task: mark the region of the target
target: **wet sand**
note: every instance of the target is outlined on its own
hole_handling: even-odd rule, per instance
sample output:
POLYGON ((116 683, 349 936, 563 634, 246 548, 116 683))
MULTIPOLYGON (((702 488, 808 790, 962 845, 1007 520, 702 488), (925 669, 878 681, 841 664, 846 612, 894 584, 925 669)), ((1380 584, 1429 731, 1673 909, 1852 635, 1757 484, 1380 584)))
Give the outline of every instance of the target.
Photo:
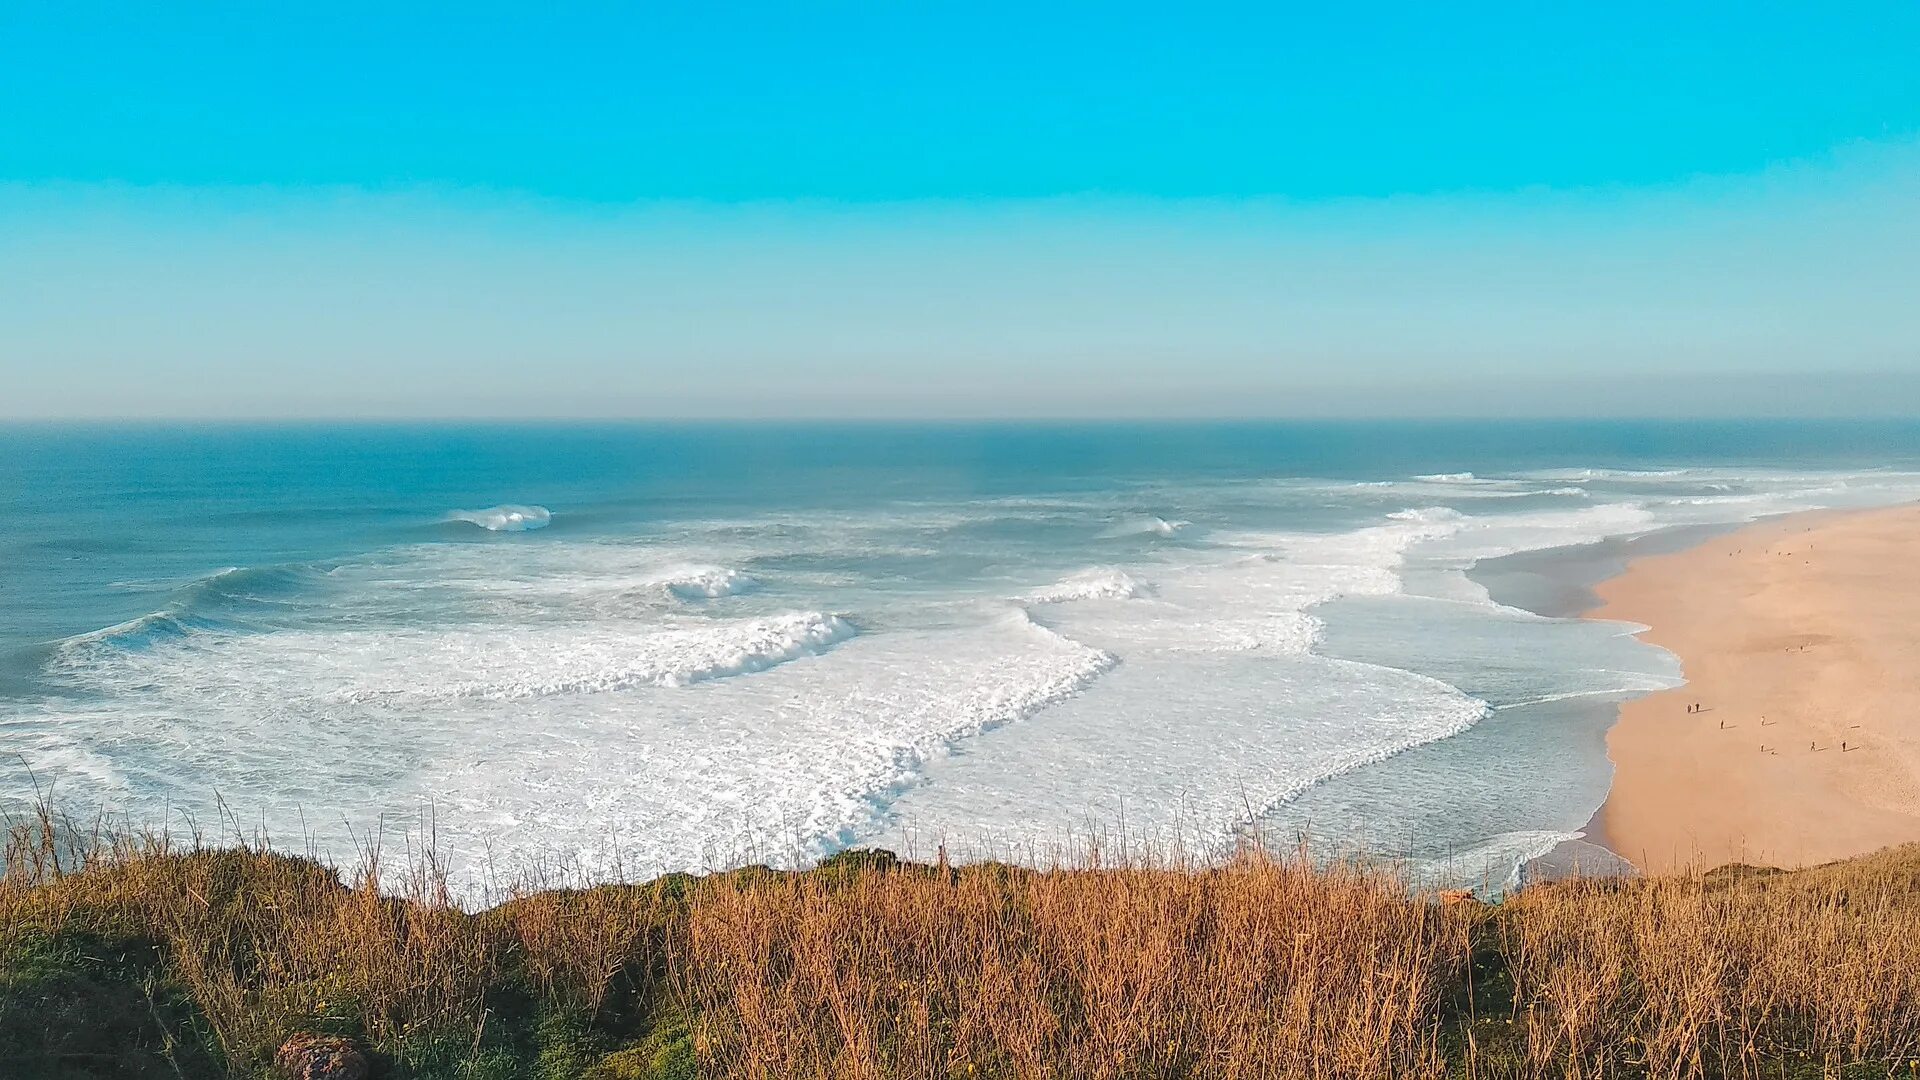
POLYGON ((1616 770, 1610 794, 1597 819, 1598 839, 1648 873, 1736 862, 1799 867, 1920 839, 1920 505, 1869 511, 1792 515, 1717 536, 1684 551, 1635 558, 1621 574, 1594 586, 1601 603, 1586 615, 1646 625, 1642 639, 1673 651, 1682 661, 1688 684, 1625 703, 1606 741, 1616 770))

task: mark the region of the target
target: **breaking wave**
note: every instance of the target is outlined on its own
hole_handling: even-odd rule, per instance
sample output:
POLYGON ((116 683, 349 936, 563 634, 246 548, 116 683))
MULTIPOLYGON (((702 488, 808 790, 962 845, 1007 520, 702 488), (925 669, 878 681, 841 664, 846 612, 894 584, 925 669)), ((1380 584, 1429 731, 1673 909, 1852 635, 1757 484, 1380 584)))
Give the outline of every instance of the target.
POLYGON ((1030 600, 1040 603, 1059 603, 1080 600, 1109 599, 1131 599, 1152 595, 1154 590, 1151 586, 1116 568, 1095 568, 1067 576, 1054 584, 1037 590, 1029 595, 1030 600))
POLYGON ((494 532, 520 532, 547 527, 551 520, 551 512, 545 507, 533 505, 503 504, 479 510, 457 510, 450 512, 445 520, 452 522, 466 522, 494 532))
POLYGON ((751 588, 756 584, 753 578, 735 569, 716 566, 682 566, 665 571, 657 582, 676 598, 684 600, 711 599, 735 594, 751 588))
POLYGON ((285 602, 284 598, 309 582, 317 572, 312 566, 291 565, 260 567, 229 567, 172 590, 168 603, 154 611, 122 622, 65 638, 55 644, 55 655, 68 657, 91 648, 110 647, 125 649, 143 648, 198 632, 215 630, 246 622, 248 615, 285 602))
POLYGON ((1315 787, 1369 765, 1384 762, 1404 752, 1466 732, 1495 711, 1485 702, 1442 680, 1407 670, 1325 657, 1330 666, 1358 671, 1378 671, 1427 690, 1431 697, 1421 703, 1422 708, 1417 721, 1407 723, 1404 729, 1371 745, 1359 742, 1344 746, 1330 756, 1317 774, 1306 776, 1267 795, 1265 799, 1251 807, 1253 821, 1298 798, 1315 787))
POLYGON ((94 647, 109 646, 124 648, 141 648, 163 640, 182 637, 198 627, 186 617, 172 610, 163 610, 146 614, 121 623, 69 637, 57 643, 55 656, 65 656, 94 647))
POLYGON ((1047 705, 1056 703, 1077 694, 1119 663, 1118 657, 1107 651, 1087 645, 1036 622, 1024 608, 1014 607, 1011 620, 1021 629, 1066 652, 1068 661, 1047 678, 1023 687, 1003 687, 989 698, 986 710, 972 730, 983 731, 999 724, 1026 717, 1047 705))
POLYGON ((1102 534, 1111 538, 1135 536, 1148 536, 1171 537, 1191 523, 1187 521, 1166 519, 1155 515, 1148 515, 1122 521, 1102 534))
MULTIPOLYGON (((1402 821, 1441 822, 1440 808, 1499 797, 1499 776, 1457 768, 1503 738, 1515 755, 1534 752, 1504 723, 1467 742, 1307 796, 1316 786, 1469 729, 1489 710, 1636 691, 1633 642, 1499 607, 1464 575, 1479 560, 1686 524, 1741 521, 1778 508, 1883 498, 1867 479, 1738 479, 1723 472, 1518 474, 1483 465, 1483 470, 1349 484, 1326 480, 1158 489, 1130 484, 1078 495, 808 512, 695 507, 702 516, 574 519, 539 543, 457 543, 452 531, 521 532, 551 523, 546 507, 507 505, 449 513, 444 528, 334 563, 236 567, 184 583, 133 581, 81 627, 149 613, 43 646, 48 703, 0 720, 0 737, 74 782, 155 805, 214 787, 257 805, 397 806, 428 796, 458 801, 467 843, 498 842, 507 853, 586 846, 612 818, 633 822, 649 866, 697 868, 745 828, 805 857, 872 840, 899 821, 952 829, 1044 827, 1122 806, 1129 819, 1231 829, 1251 816, 1278 827, 1332 813, 1367 838, 1374 780, 1441 778, 1450 786, 1407 787, 1402 821)), ((1536 763, 1553 776, 1511 824, 1546 829, 1580 821, 1590 773, 1548 753, 1536 763)), ((1435 843, 1480 843, 1495 827, 1454 814, 1435 843)), ((222 558, 272 563, 235 543, 222 558)), ((301 534, 258 552, 308 549, 301 534)), ((1536 836, 1510 827, 1504 837, 1531 850, 1536 836)), ((1915 485, 1890 477, 1886 499, 1915 485)))
POLYGON ((855 625, 835 614, 803 612, 704 626, 684 626, 626 634, 598 631, 586 634, 560 633, 547 635, 447 634, 430 644, 423 658, 442 676, 452 670, 484 668, 487 678, 452 678, 427 690, 408 685, 354 688, 336 695, 339 701, 362 701, 394 698, 513 700, 573 694, 591 694, 651 687, 670 688, 761 671, 826 650, 857 635, 855 625))

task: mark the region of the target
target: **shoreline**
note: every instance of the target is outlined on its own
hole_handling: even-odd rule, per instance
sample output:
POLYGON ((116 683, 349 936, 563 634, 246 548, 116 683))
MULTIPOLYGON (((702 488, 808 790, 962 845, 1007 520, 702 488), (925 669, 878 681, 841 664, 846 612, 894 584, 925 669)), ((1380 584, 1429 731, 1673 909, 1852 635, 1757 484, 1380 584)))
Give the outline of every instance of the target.
POLYGON ((1920 711, 1920 572, 1914 569, 1920 538, 1920 505, 1856 511, 1816 511, 1770 518, 1675 549, 1635 554, 1618 573, 1590 586, 1597 603, 1579 616, 1641 625, 1636 636, 1679 657, 1687 682, 1622 702, 1605 741, 1614 772, 1608 795, 1587 831, 1585 843, 1601 845, 1644 872, 1661 873, 1739 862, 1794 867, 1826 862, 1920 838, 1920 725, 1908 718, 1920 711))
MULTIPOLYGON (((1589 543, 1519 552, 1481 561, 1467 571, 1468 577, 1483 588, 1492 602, 1551 619, 1580 619, 1602 604, 1596 587, 1622 574, 1633 562, 1650 556, 1682 552, 1746 527, 1752 523, 1673 525, 1637 535, 1609 537, 1589 543)), ((1637 874, 1637 868, 1620 854, 1606 834, 1602 814, 1606 793, 1602 791, 1583 821, 1567 827, 1573 835, 1543 853, 1523 861, 1517 869, 1516 883, 1521 886, 1572 877, 1606 877, 1637 874)), ((1619 705, 1632 699, 1632 691, 1621 691, 1593 724, 1593 753, 1605 760, 1611 786, 1612 761, 1607 758, 1605 739, 1618 720, 1619 705)))

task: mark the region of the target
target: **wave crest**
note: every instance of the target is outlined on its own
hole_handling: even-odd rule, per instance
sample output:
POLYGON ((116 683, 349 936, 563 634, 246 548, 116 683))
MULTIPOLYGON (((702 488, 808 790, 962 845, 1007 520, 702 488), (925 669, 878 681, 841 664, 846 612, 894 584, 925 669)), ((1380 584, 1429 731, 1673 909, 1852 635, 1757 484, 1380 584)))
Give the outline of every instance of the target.
POLYGON ((762 671, 808 656, 819 654, 858 634, 854 624, 838 615, 816 612, 799 612, 756 619, 651 631, 635 636, 560 635, 554 638, 486 635, 447 635, 426 651, 430 670, 447 671, 486 660, 491 678, 453 681, 434 690, 395 686, 347 689, 335 695, 338 701, 370 701, 399 698, 514 700, 648 688, 669 688, 762 671))
POLYGON ((677 599, 686 600, 711 599, 735 594, 753 587, 757 583, 749 575, 731 568, 715 566, 688 565, 669 569, 658 578, 658 584, 677 599))
POLYGON ((1058 603, 1082 600, 1107 599, 1133 599, 1152 595, 1154 590, 1151 586, 1116 568, 1093 568, 1067 576, 1054 584, 1034 591, 1028 598, 1037 603, 1058 603))
POLYGON ((547 508, 536 505, 502 504, 479 510, 457 510, 450 512, 445 520, 451 522, 466 522, 494 532, 521 532, 546 527, 551 521, 551 513, 547 508))
POLYGON ((1389 520, 1433 525, 1464 521, 1467 515, 1450 507, 1440 506, 1409 508, 1387 514, 1389 520))
POLYGON ((168 602, 157 610, 116 624, 70 636, 55 643, 55 655, 68 657, 91 648, 141 649, 196 633, 248 625, 250 615, 285 601, 281 598, 306 586, 315 572, 311 566, 294 564, 262 567, 228 567, 173 589, 168 602))
POLYGON ((93 647, 112 646, 123 648, 143 648, 160 641, 180 638, 202 627, 174 610, 161 610, 106 627, 67 637, 56 644, 56 655, 67 655, 93 647))
POLYGON ((1148 515, 1121 521, 1107 531, 1104 535, 1110 538, 1141 536, 1171 537, 1191 523, 1183 520, 1170 520, 1154 515, 1148 515))

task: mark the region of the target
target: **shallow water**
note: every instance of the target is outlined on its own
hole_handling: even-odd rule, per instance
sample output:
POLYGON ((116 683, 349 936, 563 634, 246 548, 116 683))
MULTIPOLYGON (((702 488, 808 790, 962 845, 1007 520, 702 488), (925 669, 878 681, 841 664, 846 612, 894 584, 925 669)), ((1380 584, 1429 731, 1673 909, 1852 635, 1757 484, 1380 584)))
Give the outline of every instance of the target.
POLYGON ((351 830, 432 817, 464 880, 541 859, 600 874, 804 860, 856 843, 1034 856, 1096 836, 1220 851, 1250 830, 1331 849, 1395 854, 1451 879, 1497 877, 1580 829, 1606 792, 1602 733, 1621 697, 1675 683, 1677 664, 1619 626, 1530 613, 1565 614, 1625 538, 1723 526, 1794 509, 1885 504, 1920 497, 1913 425, 1218 424, 1214 425, 14 427, 0 435, 0 715, 0 796, 30 798, 34 776, 74 806, 108 806, 142 820, 225 824, 342 855, 351 830))

